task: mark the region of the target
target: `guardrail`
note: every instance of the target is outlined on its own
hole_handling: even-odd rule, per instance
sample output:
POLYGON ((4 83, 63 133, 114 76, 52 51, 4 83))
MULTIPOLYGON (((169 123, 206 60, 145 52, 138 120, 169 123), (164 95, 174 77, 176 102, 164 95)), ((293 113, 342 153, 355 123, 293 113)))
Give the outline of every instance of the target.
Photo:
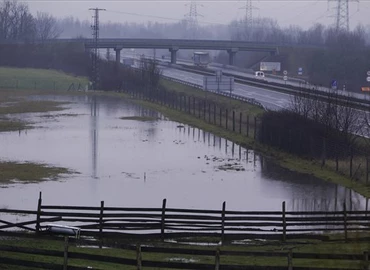
MULTIPOLYGON (((263 81, 256 79, 248 78, 230 73, 229 74, 227 71, 222 73, 230 76, 234 76, 236 82, 253 86, 264 88, 295 95, 304 94, 312 94, 312 88, 307 88, 290 85, 286 85, 272 82, 263 81)), ((338 96, 337 97, 343 104, 347 104, 347 100, 353 105, 364 108, 369 108, 370 104, 370 99, 365 99, 366 96, 364 94, 364 100, 351 95, 357 94, 355 93, 339 91, 337 92, 338 96)), ((214 75, 214 72, 202 70, 198 68, 182 67, 177 69, 181 70, 186 71, 202 75, 214 75)), ((318 96, 323 99, 327 99, 329 94, 329 90, 327 88, 326 90, 320 89, 314 87, 315 93, 318 96)))
MULTIPOLYGON (((207 91, 215 94, 224 96, 239 100, 245 102, 249 103, 253 105, 258 106, 264 109, 265 110, 267 110, 267 108, 261 104, 261 103, 254 99, 234 94, 229 92, 225 92, 211 91, 207 91)), ((179 79, 163 75, 161 75, 162 78, 185 85, 195 88, 203 90, 203 86, 198 84, 193 83, 179 79)))

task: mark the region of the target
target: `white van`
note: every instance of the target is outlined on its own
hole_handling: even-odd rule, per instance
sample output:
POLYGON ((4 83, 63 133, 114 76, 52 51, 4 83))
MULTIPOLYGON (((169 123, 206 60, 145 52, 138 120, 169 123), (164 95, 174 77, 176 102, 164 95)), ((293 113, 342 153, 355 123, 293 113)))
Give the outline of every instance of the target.
POLYGON ((264 78, 265 77, 264 72, 260 71, 256 71, 255 73, 255 77, 260 78, 264 78))

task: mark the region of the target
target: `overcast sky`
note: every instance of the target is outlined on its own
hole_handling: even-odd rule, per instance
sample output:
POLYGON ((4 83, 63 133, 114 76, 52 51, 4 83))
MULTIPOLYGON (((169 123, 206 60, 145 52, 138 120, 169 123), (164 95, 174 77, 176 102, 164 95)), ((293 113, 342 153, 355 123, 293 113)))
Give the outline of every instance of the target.
MULTIPOLYGON (((83 20, 91 20, 93 13, 88 9, 97 7, 107 9, 101 13, 100 18, 102 22, 145 22, 149 21, 172 22, 183 19, 185 14, 189 12, 190 1, 170 1, 166 0, 158 1, 139 1, 141 0, 131 1, 120 0, 112 1, 105 1, 71 0, 67 1, 57 0, 52 1, 40 0, 25 0, 28 4, 32 13, 39 11, 47 12, 57 17, 73 16, 83 20)), ((287 1, 269 0, 253 0, 253 17, 266 17, 275 18, 282 27, 294 24, 306 28, 317 22, 327 25, 333 24, 335 11, 336 1, 332 0, 328 6, 328 0, 291 0, 287 1)), ((204 17, 198 17, 198 21, 202 24, 228 24, 231 20, 244 18, 245 12, 245 1, 201 1, 197 0, 197 11, 204 17)), ((370 1, 361 0, 359 4, 352 0, 349 11, 350 17, 350 27, 352 28, 359 23, 366 25, 370 25, 370 1)))

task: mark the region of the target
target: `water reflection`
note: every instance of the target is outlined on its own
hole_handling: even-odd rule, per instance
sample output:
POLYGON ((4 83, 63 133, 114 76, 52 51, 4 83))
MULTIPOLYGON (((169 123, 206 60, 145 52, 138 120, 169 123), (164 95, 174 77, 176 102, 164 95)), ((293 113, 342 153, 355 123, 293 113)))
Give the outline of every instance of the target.
POLYGON ((160 206, 163 198, 167 198, 169 207, 220 209, 223 201, 227 201, 227 209, 244 210, 280 210, 282 201, 286 201, 288 210, 340 210, 345 200, 348 209, 359 209, 368 207, 368 203, 358 194, 308 176, 303 176, 280 168, 251 150, 197 128, 170 121, 161 114, 117 98, 96 96, 92 97, 43 96, 34 98, 74 102, 64 114, 79 114, 75 117, 62 116, 60 112, 49 113, 55 118, 42 117, 38 114, 29 114, 21 116, 44 127, 23 132, 16 136, 12 133, 1 134, 0 146, 3 159, 36 161, 70 168, 81 173, 60 181, 50 181, 27 185, 14 184, 5 189, 0 189, 0 205, 5 203, 10 207, 19 208, 34 207, 39 191, 43 192, 44 201, 48 204, 96 205, 103 199, 110 206, 145 207, 160 206), (118 119, 124 116, 146 116, 161 119, 156 121, 136 121, 118 119))
POLYGON ((290 194, 291 199, 286 203, 290 210, 295 211, 342 211, 345 203, 347 210, 352 211, 368 209, 368 198, 367 200, 361 195, 349 189, 332 183, 326 182, 309 175, 300 175, 278 166, 272 162, 265 158, 263 158, 261 171, 263 177, 262 180, 266 182, 268 186, 279 186, 277 182, 288 183, 289 187, 285 191, 290 194))
POLYGON ((98 148, 98 121, 99 117, 98 116, 99 108, 97 104, 96 96, 92 96, 91 106, 91 110, 90 114, 91 116, 90 120, 91 124, 90 126, 91 136, 90 136, 92 144, 92 176, 93 178, 97 178, 97 160, 98 152, 97 154, 98 148))

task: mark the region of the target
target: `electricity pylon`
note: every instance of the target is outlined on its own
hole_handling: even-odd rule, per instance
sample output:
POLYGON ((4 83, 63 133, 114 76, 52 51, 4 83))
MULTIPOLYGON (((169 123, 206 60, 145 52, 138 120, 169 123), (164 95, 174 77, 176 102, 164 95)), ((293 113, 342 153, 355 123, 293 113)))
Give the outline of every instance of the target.
POLYGON ((336 2, 336 7, 334 8, 335 12, 335 27, 337 31, 341 31, 343 30, 348 32, 349 30, 350 23, 349 22, 349 3, 351 2, 355 2, 359 3, 359 0, 327 0, 330 2, 336 2))

